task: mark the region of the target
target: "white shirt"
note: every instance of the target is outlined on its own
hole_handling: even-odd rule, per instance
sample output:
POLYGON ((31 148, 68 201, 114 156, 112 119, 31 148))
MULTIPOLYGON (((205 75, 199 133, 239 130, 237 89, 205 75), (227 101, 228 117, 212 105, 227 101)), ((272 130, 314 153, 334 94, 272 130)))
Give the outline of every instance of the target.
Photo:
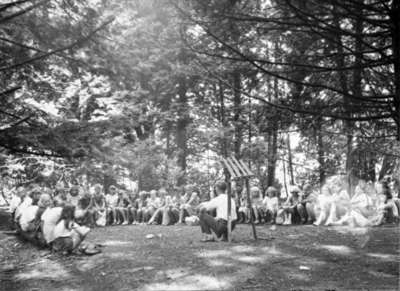
MULTIPOLYGON (((209 210, 214 209, 216 209, 216 218, 219 219, 223 219, 228 220, 228 195, 224 193, 225 194, 220 194, 216 197, 205 203, 204 206, 205 207, 209 210)), ((237 219, 236 208, 235 202, 233 198, 231 198, 231 216, 232 220, 236 220, 237 219)))
POLYGON ((59 221, 61 217, 61 215, 63 208, 61 207, 56 207, 52 208, 49 208, 45 210, 41 217, 42 222, 43 220, 43 225, 42 230, 44 238, 46 241, 48 243, 52 242, 56 238, 54 234, 54 229, 59 221))
POLYGON ((117 207, 118 203, 118 200, 119 198, 117 194, 111 195, 112 194, 107 194, 105 197, 107 205, 110 207, 114 208, 117 207))
POLYGON ((263 204, 267 210, 269 210, 273 211, 278 209, 278 204, 279 202, 278 197, 271 197, 265 196, 264 201, 263 199, 263 204))
POLYGON ((31 206, 32 202, 33 202, 31 197, 27 196, 26 196, 23 201, 19 205, 16 209, 15 212, 15 221, 18 221, 20 217, 27 207, 31 206))
POLYGON ((12 200, 11 198, 9 209, 11 213, 13 213, 21 203, 21 198, 19 196, 15 195, 13 195, 12 200))
MULTIPOLYGON (((72 229, 68 228, 66 228, 65 224, 65 220, 63 219, 58 222, 53 231, 54 239, 56 239, 60 237, 71 237, 72 233, 72 229)), ((72 222, 71 225, 72 227, 72 222)))
POLYGON ((35 218, 39 207, 35 205, 31 206, 29 206, 24 209, 22 213, 19 221, 21 229, 24 231, 28 231, 29 229, 28 230, 31 221, 32 222, 35 218))
POLYGON ((73 196, 69 195, 68 198, 68 202, 72 205, 76 207, 78 206, 79 201, 81 197, 79 195, 75 196, 73 196))

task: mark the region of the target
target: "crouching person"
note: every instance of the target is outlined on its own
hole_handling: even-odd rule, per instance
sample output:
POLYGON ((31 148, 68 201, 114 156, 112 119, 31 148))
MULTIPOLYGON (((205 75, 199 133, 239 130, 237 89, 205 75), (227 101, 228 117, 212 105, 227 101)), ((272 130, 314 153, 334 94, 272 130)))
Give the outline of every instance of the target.
MULTIPOLYGON (((201 231, 203 236, 201 241, 205 242, 217 240, 227 240, 228 224, 228 204, 227 185, 224 181, 220 181, 216 183, 215 187, 217 195, 216 197, 207 202, 201 203, 199 206, 200 211, 199 220, 201 231), (216 218, 206 213, 212 210, 216 210, 216 218)), ((235 201, 231 197, 231 208, 232 230, 234 229, 236 222, 237 218, 235 201)))
POLYGON ((68 254, 77 249, 91 229, 87 228, 89 227, 81 226, 74 222, 74 218, 75 206, 67 205, 63 207, 57 207, 49 209, 42 214, 42 223, 43 235, 46 242, 53 250, 64 254, 68 254))
POLYGON ((25 210, 21 215, 20 220, 20 235, 25 239, 37 245, 41 246, 45 246, 45 242, 43 238, 41 227, 41 217, 47 208, 51 206, 52 202, 50 195, 46 194, 41 194, 38 202, 34 205, 28 206, 25 210))

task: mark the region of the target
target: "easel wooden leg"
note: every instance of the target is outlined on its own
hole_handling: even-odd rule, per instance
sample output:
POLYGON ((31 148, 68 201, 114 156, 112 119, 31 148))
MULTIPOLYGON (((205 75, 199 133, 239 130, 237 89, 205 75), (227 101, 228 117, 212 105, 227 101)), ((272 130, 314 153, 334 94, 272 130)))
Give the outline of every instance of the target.
POLYGON ((227 231, 227 236, 228 242, 231 242, 231 233, 232 227, 231 204, 231 196, 232 198, 231 191, 231 186, 229 182, 228 184, 228 203, 227 207, 228 211, 227 231))

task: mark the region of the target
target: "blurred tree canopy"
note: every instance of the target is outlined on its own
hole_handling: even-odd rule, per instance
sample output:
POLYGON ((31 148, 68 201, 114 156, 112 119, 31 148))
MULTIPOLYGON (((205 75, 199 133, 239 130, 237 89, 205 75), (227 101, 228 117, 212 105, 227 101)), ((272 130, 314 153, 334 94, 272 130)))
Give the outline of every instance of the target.
POLYGON ((30 163, 43 165, 42 159, 73 166, 78 174, 105 185, 116 183, 121 175, 137 181, 142 190, 197 182, 205 192, 221 175, 218 157, 233 155, 246 161, 257 175, 260 187, 264 190, 270 185, 311 182, 317 186, 329 175, 343 173, 373 181, 396 171, 400 154, 400 6, 398 1, 340 0, 317 1, 283 0, 199 0, 181 1, 131 0, 113 1, 91 0, 25 0, 21 1, 2 1, 0 5, 0 116, 0 146, 3 175, 16 175, 15 159, 37 157, 30 163))

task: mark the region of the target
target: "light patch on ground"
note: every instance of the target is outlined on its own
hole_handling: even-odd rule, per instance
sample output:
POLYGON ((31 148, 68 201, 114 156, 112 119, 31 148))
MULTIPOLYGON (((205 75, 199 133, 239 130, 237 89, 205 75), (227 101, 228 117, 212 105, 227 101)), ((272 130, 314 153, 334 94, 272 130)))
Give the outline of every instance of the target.
POLYGON ((379 272, 371 270, 369 271, 368 272, 368 273, 376 277, 383 278, 393 278, 397 276, 390 274, 388 274, 383 272, 379 272))
POLYGON ((199 253, 198 254, 199 257, 204 258, 214 258, 222 256, 224 257, 228 257, 232 256, 232 252, 227 250, 204 250, 199 253))
POLYGON ((266 261, 266 258, 262 256, 235 256, 234 259, 244 263, 253 264, 262 263, 266 261))
POLYGON ((220 266, 226 267, 230 267, 235 266, 234 264, 226 261, 222 259, 210 259, 206 262, 208 266, 215 267, 222 267, 220 266))
POLYGON ((239 245, 235 246, 231 248, 232 250, 233 251, 238 253, 242 253, 255 252, 257 251, 257 248, 252 246, 242 245, 239 245))
POLYGON ((108 240, 104 242, 102 242, 102 245, 107 246, 118 246, 131 245, 132 243, 133 242, 125 241, 112 240, 108 240))
POLYGON ((169 283, 157 283, 149 284, 144 286, 139 290, 150 291, 156 291, 160 290, 165 291, 171 290, 176 291, 181 290, 185 291, 202 290, 224 290, 232 288, 232 285, 228 281, 211 276, 199 275, 193 275, 184 277, 169 283))
POLYGON ((111 253, 107 253, 107 257, 110 258, 114 259, 123 258, 128 258, 129 256, 127 252, 109 252, 111 253))
POLYGON ((344 234, 349 234, 349 233, 357 236, 364 235, 366 235, 369 231, 370 230, 366 227, 359 227, 341 226, 331 228, 338 232, 344 234))
POLYGON ((277 249, 275 245, 271 245, 273 246, 269 246, 261 248, 261 251, 264 253, 271 255, 277 256, 286 255, 286 254, 281 251, 277 249))
POLYGON ((24 270, 14 276, 18 280, 26 280, 33 279, 37 280, 44 279, 49 279, 61 281, 67 279, 71 278, 71 275, 60 263, 46 259, 42 259, 42 260, 36 263, 31 265, 28 270, 24 270))
POLYGON ((302 281, 310 281, 310 275, 308 275, 307 271, 302 272, 304 273, 293 273, 293 272, 288 275, 289 279, 292 279, 302 281))
POLYGON ((343 255, 349 255, 353 253, 355 251, 350 248, 344 245, 320 245, 319 248, 325 249, 336 254, 343 255))
POLYGON ((374 258, 376 258, 380 259, 384 261, 397 261, 399 260, 399 256, 394 254, 375 253, 374 253, 367 253, 367 256, 374 258))
POLYGON ((300 261, 301 261, 303 265, 308 266, 317 266, 319 267, 326 264, 326 262, 324 261, 322 261, 312 257, 302 257, 300 261))
POLYGON ((76 264, 76 268, 80 271, 82 272, 87 271, 93 269, 98 266, 104 263, 105 261, 105 257, 103 256, 92 256, 94 257, 90 257, 85 260, 81 261, 76 264))

